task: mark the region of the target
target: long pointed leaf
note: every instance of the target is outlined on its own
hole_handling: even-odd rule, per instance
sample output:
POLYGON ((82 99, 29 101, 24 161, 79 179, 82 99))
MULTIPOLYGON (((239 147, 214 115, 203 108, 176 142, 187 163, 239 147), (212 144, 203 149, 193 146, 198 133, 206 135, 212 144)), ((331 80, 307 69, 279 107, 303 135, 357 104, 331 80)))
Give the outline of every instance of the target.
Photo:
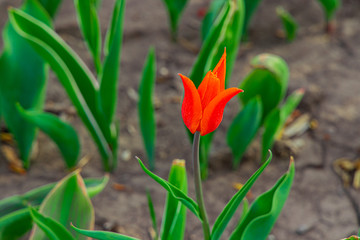
POLYGON ((116 0, 113 12, 111 23, 108 29, 106 37, 104 49, 105 59, 103 65, 103 70, 99 76, 100 82, 100 96, 102 109, 106 120, 109 124, 113 121, 113 117, 115 112, 117 100, 117 95, 119 72, 120 57, 123 34, 123 27, 125 7, 125 0, 116 0))
MULTIPOLYGON (((49 217, 57 221, 70 231, 70 224, 71 222, 85 229, 92 229, 94 225, 94 211, 88 195, 86 191, 84 183, 78 171, 71 173, 57 184, 46 197, 40 206, 39 213, 43 214, 45 217, 49 217)), ((46 238, 43 232, 37 227, 35 227, 32 232, 30 240, 45 240, 46 238)), ((71 230, 73 236, 78 240, 86 240, 87 238, 71 230)))
POLYGON ((53 18, 54 18, 56 14, 60 4, 61 4, 62 0, 39 0, 40 3, 48 13, 52 19, 53 18))
POLYGON ((231 219, 241 202, 257 179, 265 169, 267 167, 271 160, 272 156, 271 151, 269 151, 269 157, 267 161, 254 173, 244 185, 231 199, 217 218, 215 222, 212 230, 211 237, 212 240, 216 240, 220 239, 221 236, 227 225, 231 219))
POLYGON ((281 20, 283 25, 283 29, 285 30, 287 41, 289 42, 293 41, 296 37, 298 26, 298 25, 295 20, 290 13, 286 11, 283 7, 277 7, 276 11, 281 20))
POLYGON ((28 208, 23 208, 25 209, 18 210, 4 216, 0 217, 0 239, 5 240, 16 240, 18 239, 32 228, 32 221, 28 208))
POLYGON ((152 223, 152 226, 155 232, 155 235, 154 240, 159 240, 159 234, 157 224, 157 219, 156 214, 153 203, 150 192, 148 191, 147 190, 147 194, 148 206, 150 215, 152 223))
POLYGON ((72 225, 72 228, 77 232, 81 234, 95 239, 102 240, 140 240, 136 238, 135 238, 112 232, 100 231, 96 231, 84 230, 76 227, 72 225))
POLYGON ((150 169, 155 169, 155 146, 156 130, 155 113, 153 101, 153 94, 156 77, 156 64, 155 53, 153 47, 149 51, 143 70, 139 90, 139 96, 138 109, 140 126, 144 144, 145 148, 148 158, 150 169))
POLYGON ((34 209, 30 207, 30 214, 32 218, 37 225, 46 235, 51 240, 64 240, 62 239, 71 240, 75 240, 73 236, 71 234, 64 226, 53 219, 48 217, 46 217, 34 209))
POLYGON ((260 98, 257 97, 247 103, 244 107, 240 112, 234 119, 228 130, 227 135, 227 141, 228 145, 231 149, 234 157, 233 160, 233 165, 236 167, 240 163, 241 159, 247 148, 256 134, 260 126, 261 122, 262 107, 260 98))
MULTIPOLYGON (((183 240, 184 238, 186 223, 186 207, 169 193, 168 193, 165 205, 165 208, 162 220, 161 239, 164 240, 183 240)), ((173 163, 169 175, 168 181, 187 195, 187 178, 186 174, 185 161, 177 159, 173 161, 173 163)))
POLYGON ((232 234, 229 240, 243 240, 252 239, 265 240, 270 232, 278 217, 279 216, 288 196, 291 188, 294 177, 295 172, 295 168, 293 160, 290 161, 289 171, 280 178, 271 190, 259 196, 252 204, 250 208, 245 217, 232 234))
POLYGON ((96 9, 96 5, 94 1, 86 0, 74 0, 75 7, 77 11, 77 15, 80 28, 89 49, 93 57, 94 64, 97 72, 101 72, 101 34, 99 21, 96 9))
POLYGON ((77 163, 80 150, 80 144, 77 133, 75 131, 72 126, 62 121, 57 117, 51 114, 35 111, 24 110, 18 103, 17 107, 22 117, 41 129, 45 133, 55 142, 61 152, 62 155, 68 168, 74 167, 77 163))
POLYGON ((152 172, 148 170, 139 158, 137 158, 140 165, 144 172, 157 182, 166 190, 176 199, 180 201, 197 217, 201 220, 202 220, 199 213, 199 208, 196 202, 179 189, 172 184, 165 180, 152 173, 152 172))

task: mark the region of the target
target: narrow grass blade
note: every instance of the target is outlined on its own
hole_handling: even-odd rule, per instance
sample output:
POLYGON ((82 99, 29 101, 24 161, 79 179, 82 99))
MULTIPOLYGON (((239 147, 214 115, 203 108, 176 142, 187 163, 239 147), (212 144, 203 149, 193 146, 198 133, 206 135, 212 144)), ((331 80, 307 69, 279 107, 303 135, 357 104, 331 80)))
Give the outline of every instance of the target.
POLYGON ((107 124, 103 122, 103 116, 98 109, 98 88, 95 80, 86 66, 80 59, 55 32, 37 20, 28 15, 21 10, 11 9, 10 14, 11 23, 14 25, 18 33, 28 40, 36 51, 48 62, 58 77, 64 87, 77 110, 80 117, 91 134, 99 149, 105 170, 109 171, 111 167, 109 163, 112 154, 107 143, 106 139, 109 139, 110 131, 107 124))
POLYGON ((100 82, 100 93, 101 105, 105 120, 108 124, 112 123, 116 107, 118 91, 117 92, 118 86, 119 72, 120 58, 121 48, 123 36, 123 27, 125 8, 125 0, 116 0, 114 8, 110 25, 108 29, 105 41, 104 49, 104 53, 105 57, 103 65, 103 70, 99 76, 100 82))
POLYGON ((232 234, 229 240, 243 240, 252 239, 265 240, 270 232, 280 214, 289 194, 292 184, 294 178, 295 170, 294 162, 291 158, 290 164, 289 171, 281 177, 273 187, 273 188, 259 196, 252 204, 244 219, 242 221, 236 228, 232 234))
POLYGON ((68 168, 75 167, 77 163, 80 151, 80 143, 76 132, 71 125, 62 121, 57 117, 51 114, 41 112, 37 111, 31 111, 23 109, 18 103, 17 108, 19 112, 22 117, 41 129, 45 133, 55 142, 61 152, 62 155, 68 168))
POLYGON ((163 0, 164 3, 167 8, 170 24, 171 36, 172 34, 173 39, 176 39, 178 30, 178 22, 186 5, 188 0, 163 0))
POLYGON ((155 53, 153 47, 149 51, 146 61, 143 68, 142 74, 142 78, 140 83, 139 92, 139 96, 138 109, 140 126, 144 144, 145 148, 148 158, 150 169, 155 169, 155 148, 156 130, 155 113, 153 101, 153 95, 156 77, 156 62, 155 53))
MULTIPOLYGON (((161 240, 182 240, 184 239, 186 223, 186 207, 178 200, 169 193, 168 193, 165 205, 164 214, 163 213, 161 232, 161 240)), ((187 194, 187 178, 185 165, 185 161, 177 159, 174 160, 170 171, 168 180, 170 184, 172 184, 179 189, 185 194, 187 194)))
POLYGON ((260 54, 254 58, 251 62, 252 67, 254 68, 245 78, 242 82, 239 87, 244 90, 245 94, 239 95, 241 101, 243 105, 245 105, 256 96, 260 95, 263 108, 262 123, 270 112, 279 105, 281 101, 284 97, 287 89, 288 83, 289 72, 288 67, 285 61, 281 58, 277 56, 270 54, 260 54))
POLYGON ((152 222, 152 226, 155 232, 155 235, 154 240, 159 240, 159 234, 157 224, 157 219, 156 214, 153 203, 150 192, 148 190, 146 193, 147 195, 148 205, 150 216, 152 222))
POLYGON ((46 217, 33 208, 30 207, 29 210, 30 210, 30 214, 33 220, 37 225, 46 235, 50 240, 64 240, 62 239, 71 240, 75 240, 75 239, 71 234, 64 226, 53 219, 48 217, 46 217))
MULTIPOLYGON (((0 58, 0 70, 1 74, 0 81, 0 98, 2 115, 9 130, 13 134, 18 146, 20 157, 25 168, 29 167, 29 157, 31 152, 33 141, 36 136, 35 126, 22 118, 17 111, 15 104, 18 102, 26 109, 42 110, 45 97, 48 68, 42 58, 37 54, 26 40, 15 31, 14 24, 10 22, 5 27, 3 33, 4 47, 3 52, 0 58)), ((50 29, 51 21, 47 13, 44 9, 37 1, 30 0, 25 2, 22 7, 23 11, 37 19, 50 29)))
POLYGON ((211 237, 212 240, 216 240, 220 239, 221 236, 238 207, 254 183, 268 165, 270 163, 272 156, 271 152, 269 150, 269 157, 267 161, 254 173, 244 185, 231 199, 227 204, 220 214, 217 218, 215 222, 212 230, 211 237))
POLYGON ((165 180, 152 173, 152 172, 148 170, 139 158, 137 158, 140 165, 144 172, 157 182, 166 190, 176 199, 180 201, 197 217, 201 220, 199 212, 199 208, 196 202, 179 189, 172 184, 165 180))
POLYGON ((94 1, 86 0, 74 0, 75 8, 77 12, 77 16, 81 32, 93 57, 94 64, 96 69, 97 73, 101 72, 101 34, 99 20, 97 14, 97 10, 96 5, 94 1))
POLYGON ((341 1, 339 0, 318 0, 319 4, 321 5, 323 9, 325 14, 325 18, 327 22, 328 22, 333 19, 336 11, 341 5, 341 1))
POLYGON ((18 210, 4 216, 0 217, 0 239, 5 240, 16 240, 18 239, 26 233, 31 230, 33 224, 32 223, 32 219, 29 212, 28 208, 23 208, 25 209, 18 210))
POLYGON ((39 0, 40 4, 43 6, 50 16, 52 18, 54 18, 56 14, 60 4, 61 4, 62 0, 39 0))
POLYGON ((233 155, 233 162, 234 168, 238 166, 244 153, 251 142, 255 136, 261 124, 262 112, 262 107, 260 97, 258 96, 248 102, 240 112, 234 119, 228 130, 227 135, 227 145, 231 148, 233 155))
MULTIPOLYGON (((92 229, 94 225, 94 211, 88 195, 85 188, 85 185, 78 171, 71 173, 56 185, 45 198, 40 207, 39 212, 46 217, 49 217, 63 225, 66 229, 70 230, 70 223, 73 223, 84 229, 92 229)), ((34 227, 30 239, 31 240, 39 240, 46 239, 46 237, 42 231, 38 227, 34 227)), ((86 237, 72 230, 71 232, 75 239, 80 240, 86 240, 86 237)))
POLYGON ((292 15, 282 7, 277 7, 276 11, 278 15, 282 22, 284 31, 285 31, 287 40, 288 42, 292 42, 296 37, 298 26, 298 25, 292 15))
POLYGON ((97 231, 85 230, 78 228, 73 225, 72 224, 72 229, 73 229, 80 234, 96 239, 101 240, 139 240, 139 239, 112 232, 101 231, 97 231))

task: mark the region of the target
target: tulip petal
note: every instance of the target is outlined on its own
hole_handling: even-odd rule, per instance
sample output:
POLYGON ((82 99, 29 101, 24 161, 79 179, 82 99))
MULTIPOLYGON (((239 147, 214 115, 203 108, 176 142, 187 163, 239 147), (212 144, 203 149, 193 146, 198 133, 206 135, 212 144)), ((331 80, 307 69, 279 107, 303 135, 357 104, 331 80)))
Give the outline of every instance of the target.
POLYGON ((185 76, 181 74, 179 74, 182 80, 185 92, 184 97, 182 104, 182 109, 181 109, 183 121, 192 134, 196 132, 199 126, 202 116, 202 109, 201 100, 198 92, 194 84, 190 79, 185 76))
POLYGON ((221 58, 216 66, 213 71, 213 72, 220 80, 220 91, 224 91, 225 89, 225 85, 226 67, 226 49, 225 49, 223 54, 221 58))
POLYGON ((229 88, 224 91, 220 92, 209 104, 204 110, 203 115, 201 122, 201 129, 200 134, 203 136, 213 131, 218 127, 222 120, 223 116, 223 112, 226 105, 231 99, 233 97, 239 93, 244 91, 243 90, 236 88, 229 88))
POLYGON ((201 83, 198 88, 198 92, 201 100, 202 105, 202 109, 205 109, 206 107, 211 101, 214 98, 219 94, 220 90, 220 81, 218 77, 213 73, 210 70, 206 75, 201 83))

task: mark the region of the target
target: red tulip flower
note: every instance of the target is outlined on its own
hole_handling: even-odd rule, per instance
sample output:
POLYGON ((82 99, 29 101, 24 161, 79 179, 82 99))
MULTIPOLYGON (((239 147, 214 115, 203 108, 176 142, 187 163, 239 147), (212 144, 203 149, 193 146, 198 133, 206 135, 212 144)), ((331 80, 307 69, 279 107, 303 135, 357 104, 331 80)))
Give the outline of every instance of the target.
POLYGON ((213 71, 208 72, 197 89, 192 81, 185 76, 179 74, 182 80, 185 91, 184 99, 182 105, 182 117, 185 124, 193 135, 197 130, 203 136, 214 131, 221 123, 225 106, 231 98, 243 91, 243 90, 236 88, 230 88, 225 90, 226 60, 226 50, 213 71))

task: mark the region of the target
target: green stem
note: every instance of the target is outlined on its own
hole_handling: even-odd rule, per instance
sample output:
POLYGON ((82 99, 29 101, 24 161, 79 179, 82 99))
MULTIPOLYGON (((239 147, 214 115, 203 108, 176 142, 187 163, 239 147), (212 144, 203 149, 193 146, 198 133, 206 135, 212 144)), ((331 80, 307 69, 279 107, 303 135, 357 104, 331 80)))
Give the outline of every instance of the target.
POLYGON ((204 236, 204 240, 210 240, 210 231, 209 222, 207 216, 204 202, 203 197, 201 181, 200 167, 199 164, 199 150, 200 136, 200 132, 196 131, 194 135, 193 142, 193 163, 194 179, 196 195, 196 199, 198 204, 200 213, 200 217, 202 218, 202 224, 204 236))

